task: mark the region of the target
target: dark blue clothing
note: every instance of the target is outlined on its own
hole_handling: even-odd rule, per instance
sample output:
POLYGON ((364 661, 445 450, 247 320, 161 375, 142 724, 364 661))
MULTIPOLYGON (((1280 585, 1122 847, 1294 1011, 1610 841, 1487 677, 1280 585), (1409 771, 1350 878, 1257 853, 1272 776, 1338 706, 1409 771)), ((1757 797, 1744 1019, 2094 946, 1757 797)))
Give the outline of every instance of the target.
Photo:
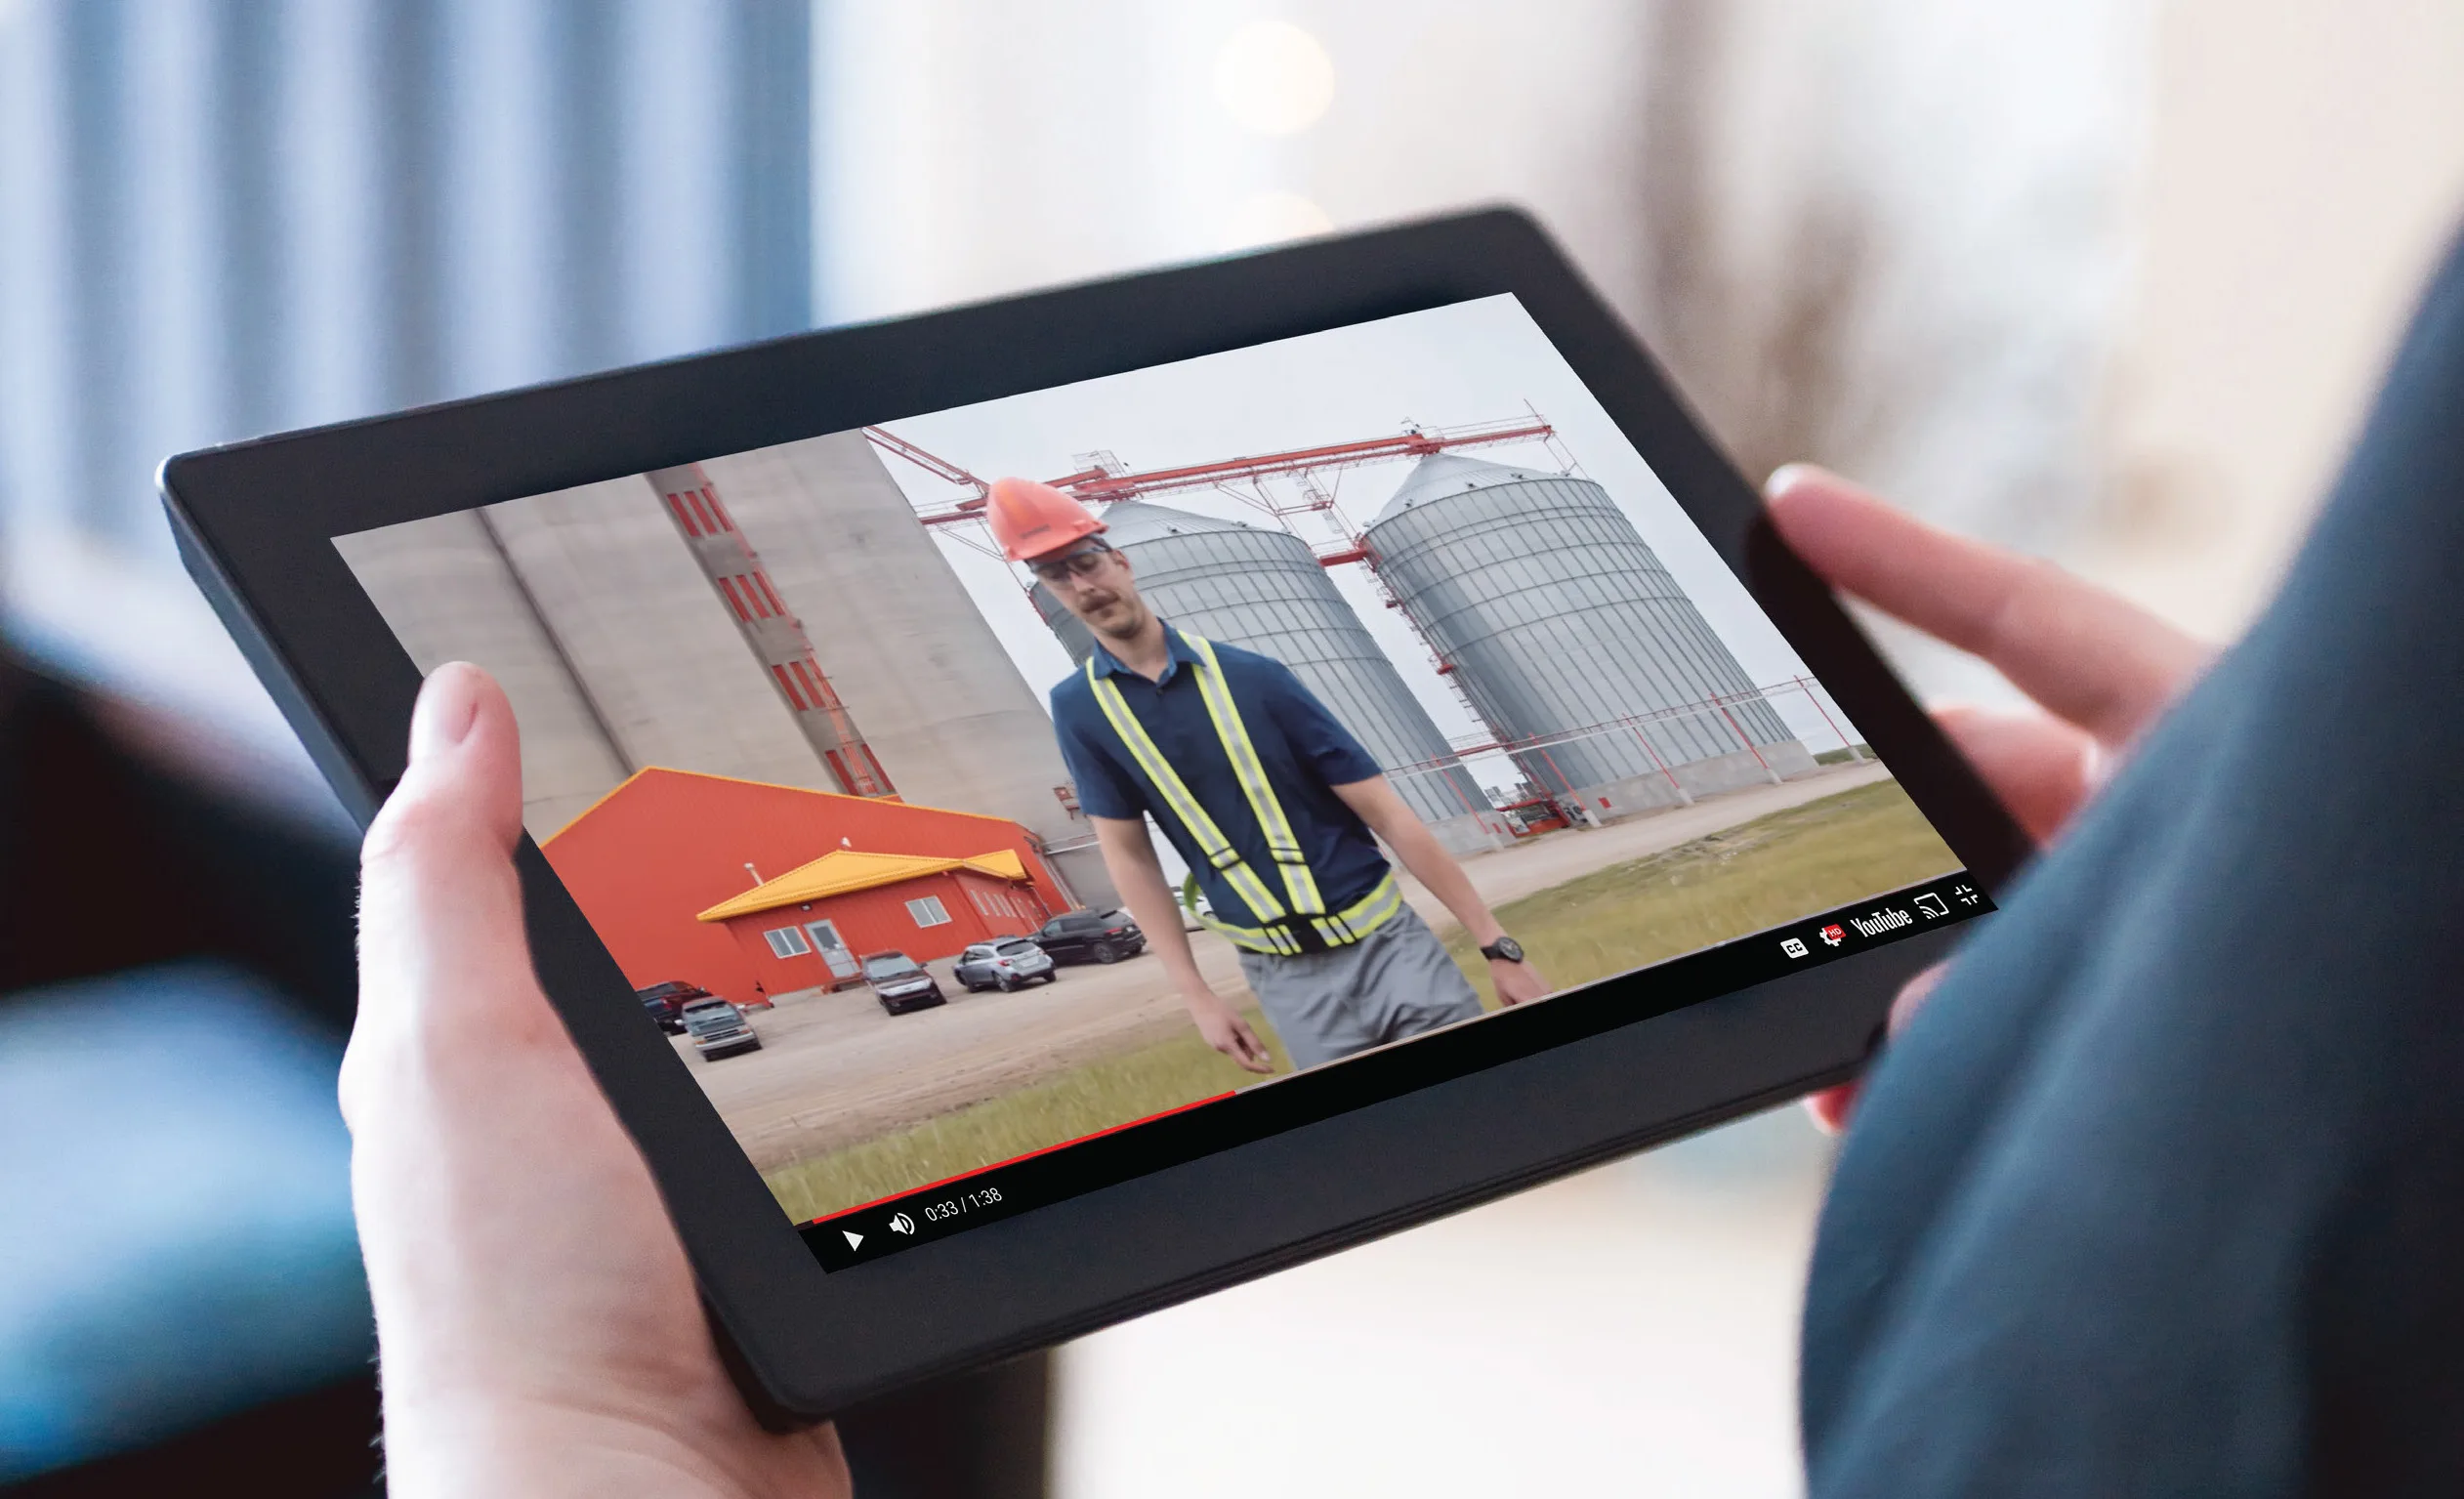
MULTIPOLYGON (((1214 642, 1216 658, 1265 772, 1329 910, 1339 910, 1371 893, 1390 868, 1368 828, 1330 788, 1377 777, 1381 767, 1287 667, 1271 657, 1214 642)), ((1190 669, 1199 659, 1179 632, 1166 626, 1171 657, 1160 679, 1150 683, 1097 646, 1095 669, 1113 683, 1161 754, 1249 866, 1280 899, 1284 892, 1260 825, 1236 778, 1190 669)), ((1198 881, 1215 913, 1238 923, 1248 907, 1211 866, 1110 726, 1081 670, 1052 688, 1050 701, 1060 746, 1083 810, 1092 816, 1135 819, 1150 812, 1198 881)))
POLYGON ((2464 801, 2454 769, 2464 737, 2464 257, 2438 278, 2325 514, 2269 612, 2154 731, 2097 804, 2025 880, 1876 1069, 1840 1161, 1817 1241, 1805 1316, 1801 1413, 1815 1497, 2464 1494, 2464 801))

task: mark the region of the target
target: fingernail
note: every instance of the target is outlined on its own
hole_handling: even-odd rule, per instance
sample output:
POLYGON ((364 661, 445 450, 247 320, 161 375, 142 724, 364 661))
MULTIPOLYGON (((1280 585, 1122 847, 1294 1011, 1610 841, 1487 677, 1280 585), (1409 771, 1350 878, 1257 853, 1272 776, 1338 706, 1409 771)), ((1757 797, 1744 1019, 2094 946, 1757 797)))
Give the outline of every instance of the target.
POLYGON ((416 701, 410 734, 409 757, 413 765, 445 753, 460 744, 468 735, 475 722, 478 704, 475 670, 464 663, 449 663, 428 677, 416 701))
POLYGON ((1765 481, 1763 491, 1766 498, 1774 498, 1814 476, 1817 471, 1816 465, 1800 462, 1792 462, 1775 469, 1765 481))

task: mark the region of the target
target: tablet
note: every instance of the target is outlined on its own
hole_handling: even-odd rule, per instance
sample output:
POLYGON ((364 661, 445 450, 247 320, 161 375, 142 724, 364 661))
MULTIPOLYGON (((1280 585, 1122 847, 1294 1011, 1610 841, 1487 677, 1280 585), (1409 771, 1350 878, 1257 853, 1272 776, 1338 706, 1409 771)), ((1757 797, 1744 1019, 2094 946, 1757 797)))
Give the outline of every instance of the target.
POLYGON ((812 1419, 908 1382, 1003 1357, 1444 1213, 1853 1075, 1875 1044, 1893 992, 1985 913, 2027 843, 1761 513, 1644 352, 1532 222, 1496 210, 757 346, 173 458, 161 482, 187 562, 341 795, 365 819, 397 780, 422 672, 469 659, 505 686, 522 732, 525 900, 539 978, 659 1181, 748 1395, 773 1423, 812 1419), (1002 481, 1075 538, 1107 584, 1023 566, 1002 481), (1263 1075, 1212 1048, 1176 972, 1179 952, 1272 1057, 1263 1075), (1506 1008, 1463 908, 1489 910, 1552 992, 1506 1008), (1113 653, 1106 592, 1133 591, 1169 629, 1163 666, 1143 673, 1113 653), (1408 809, 1382 839, 1361 818, 1365 786, 1408 809))

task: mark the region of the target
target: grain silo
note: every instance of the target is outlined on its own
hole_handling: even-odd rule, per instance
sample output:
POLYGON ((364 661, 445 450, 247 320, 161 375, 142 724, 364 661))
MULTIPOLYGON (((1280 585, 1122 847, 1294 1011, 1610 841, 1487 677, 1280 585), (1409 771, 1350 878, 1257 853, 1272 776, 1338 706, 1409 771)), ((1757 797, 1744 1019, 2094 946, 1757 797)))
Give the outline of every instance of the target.
MULTIPOLYGON (((1123 501, 1104 511, 1107 541, 1129 558, 1141 592, 1157 613, 1184 630, 1274 657, 1290 667, 1389 773, 1403 798, 1447 847, 1461 854, 1498 846, 1506 825, 1304 541, 1288 532, 1215 519, 1139 501, 1123 501)), ((1033 591, 1034 604, 1074 660, 1082 663, 1094 648, 1090 632, 1039 584, 1033 591)))
POLYGON ((1812 770, 1815 764, 1605 488, 1591 479, 1438 453, 1422 459, 1363 533, 1372 563, 1492 729, 1519 747, 1514 756, 1529 783, 1557 794, 1577 793, 1594 813, 1610 818, 1699 795, 1812 770))

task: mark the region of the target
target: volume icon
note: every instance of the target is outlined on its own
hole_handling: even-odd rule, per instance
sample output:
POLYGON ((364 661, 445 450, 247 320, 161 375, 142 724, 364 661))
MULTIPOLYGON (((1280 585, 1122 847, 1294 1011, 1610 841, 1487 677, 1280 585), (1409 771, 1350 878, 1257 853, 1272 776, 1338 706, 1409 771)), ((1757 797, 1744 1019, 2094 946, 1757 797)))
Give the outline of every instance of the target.
POLYGON ((915 1231, 915 1224, 909 1216, 902 1212, 893 1217, 889 1223, 890 1228, 903 1235, 912 1235, 915 1231))

